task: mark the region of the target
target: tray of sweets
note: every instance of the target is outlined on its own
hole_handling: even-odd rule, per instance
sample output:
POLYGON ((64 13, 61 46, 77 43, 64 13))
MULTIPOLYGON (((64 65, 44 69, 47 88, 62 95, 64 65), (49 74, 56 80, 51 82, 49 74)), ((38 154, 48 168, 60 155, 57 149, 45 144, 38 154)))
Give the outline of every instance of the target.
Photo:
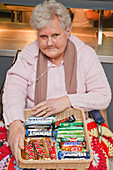
MULTIPOLYGON (((83 110, 78 108, 79 109, 70 108, 68 109, 67 109, 62 112, 58 113, 55 115, 53 116, 56 116, 57 121, 60 121, 65 119, 73 115, 75 119, 83 122, 83 127, 84 139, 86 143, 86 151, 89 152, 89 158, 87 159, 57 159, 59 158, 55 159, 26 159, 26 158, 23 153, 24 151, 18 148, 18 152, 19 166, 21 168, 30 168, 47 169, 70 169, 71 166, 71 169, 84 169, 89 167, 90 165, 90 163, 93 159, 93 155, 90 143, 89 135, 88 135, 86 122, 85 118, 85 114, 83 110)), ((25 119, 25 120, 31 116, 32 116, 32 112, 33 113, 31 109, 25 109, 24 113, 25 119)), ((46 140, 48 140, 48 137, 43 138, 43 139, 39 137, 38 140, 38 142, 45 143, 46 140)), ((60 130, 59 130, 58 134, 59 136, 63 134, 64 135, 66 135, 64 129, 60 130)), ((25 142, 27 143, 30 139, 30 137, 27 139, 25 136, 25 142)), ((35 143, 34 144, 35 146, 36 138, 31 138, 34 139, 31 141, 35 143)), ((62 142, 60 142, 64 144, 64 145, 62 146, 64 150, 65 148, 65 144, 62 142)), ((71 127, 67 127, 66 130, 67 130, 71 127)), ((66 145, 68 143, 67 141, 66 145)), ((77 134, 72 134, 75 135, 77 134)), ((71 133, 70 131, 69 133, 71 133)))

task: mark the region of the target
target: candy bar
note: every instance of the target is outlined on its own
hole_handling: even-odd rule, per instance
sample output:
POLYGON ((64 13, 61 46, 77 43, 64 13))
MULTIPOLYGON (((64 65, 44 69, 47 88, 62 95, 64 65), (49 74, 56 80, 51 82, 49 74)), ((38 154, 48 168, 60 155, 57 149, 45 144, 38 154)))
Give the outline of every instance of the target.
POLYGON ((46 158, 51 159, 50 156, 48 148, 45 140, 47 139, 45 138, 43 138, 43 146, 45 151, 46 157, 46 158))
POLYGON ((55 149, 52 148, 51 144, 50 139, 45 139, 46 144, 48 148, 51 159, 56 159, 56 154, 55 149))
POLYGON ((27 129, 26 132, 26 137, 47 137, 45 136, 50 137, 52 136, 52 130, 50 129, 51 130, 43 129, 27 129))
POLYGON ((72 158, 87 158, 87 152, 81 153, 83 152, 78 152, 64 151, 59 151, 58 156, 59 160, 60 159, 70 158, 68 159, 72 158))
POLYGON ((84 130, 84 127, 80 126, 76 127, 78 126, 71 126, 69 127, 62 127, 58 128, 58 131, 72 131, 75 130, 73 131, 80 130, 84 130))
POLYGON ((73 146, 77 145, 85 147, 85 142, 60 142, 60 146, 73 146))
POLYGON ((75 118, 72 114, 70 117, 60 120, 55 122, 55 128, 58 128, 60 123, 61 123, 68 122, 66 123, 71 122, 75 122, 75 118))
POLYGON ((83 153, 86 152, 86 148, 85 150, 82 146, 62 146, 61 149, 63 151, 68 151, 81 152, 83 153))
POLYGON ((84 138, 84 135, 83 134, 79 135, 71 134, 59 134, 58 133, 57 138, 84 138))
POLYGON ((84 137, 78 138, 80 137, 76 138, 75 137, 73 138, 60 138, 60 139, 59 143, 60 141, 63 142, 67 142, 71 141, 72 142, 77 142, 75 141, 80 142, 78 141, 83 142, 85 140, 84 137))
POLYGON ((51 129, 51 127, 52 129, 51 124, 44 124, 40 125, 34 124, 30 124, 32 125, 25 125, 25 128, 28 129, 51 129))
POLYGON ((61 123, 60 122, 59 127, 68 127, 75 126, 80 127, 78 126, 83 126, 83 122, 79 120, 76 121, 71 123, 61 123))
POLYGON ((69 134, 74 135, 74 134, 77 135, 83 135, 84 133, 84 131, 83 130, 79 130, 73 131, 75 130, 71 131, 67 130, 69 131, 65 130, 66 131, 60 131, 58 130, 57 134, 64 134, 68 135, 66 134, 71 135, 69 134))
POLYGON ((34 140, 34 146, 36 150, 38 157, 38 159, 45 159, 46 155, 44 150, 43 145, 40 139, 40 142, 39 139, 38 140, 34 140))
POLYGON ((41 118, 43 117, 28 117, 30 118, 26 120, 24 125, 26 126, 27 125, 31 125, 36 124, 40 125, 44 124, 48 124, 48 125, 56 122, 56 116, 51 116, 49 117, 48 117, 44 119, 41 118))
POLYGON ((25 159, 29 160, 30 159, 35 159, 34 151, 33 142, 31 141, 25 140, 24 144, 25 142, 25 157, 24 155, 25 159))

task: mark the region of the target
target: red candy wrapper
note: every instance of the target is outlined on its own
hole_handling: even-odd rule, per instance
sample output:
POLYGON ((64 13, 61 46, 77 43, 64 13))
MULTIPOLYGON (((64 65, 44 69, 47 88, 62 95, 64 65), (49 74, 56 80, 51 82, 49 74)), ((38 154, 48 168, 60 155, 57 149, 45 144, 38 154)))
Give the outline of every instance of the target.
POLYGON ((63 146, 62 145, 61 150, 66 151, 72 151, 79 152, 77 151, 82 152, 82 147, 80 146, 71 146, 65 147, 67 146, 63 146))
POLYGON ((52 159, 56 159, 55 145, 55 144, 54 142, 52 147, 51 145, 51 141, 48 139, 46 139, 45 142, 48 148, 51 160, 52 159))
POLYGON ((24 154, 25 159, 29 160, 30 159, 35 159, 34 150, 33 144, 32 141, 25 140, 25 156, 24 154))
POLYGON ((40 158, 45 159, 46 155, 44 150, 43 143, 42 144, 41 140, 35 140, 34 142, 34 146, 36 150, 38 157, 38 159, 42 159, 40 158))
POLYGON ((72 114, 71 116, 61 120, 55 122, 55 128, 57 128, 58 127, 60 123, 73 122, 76 120, 72 114))

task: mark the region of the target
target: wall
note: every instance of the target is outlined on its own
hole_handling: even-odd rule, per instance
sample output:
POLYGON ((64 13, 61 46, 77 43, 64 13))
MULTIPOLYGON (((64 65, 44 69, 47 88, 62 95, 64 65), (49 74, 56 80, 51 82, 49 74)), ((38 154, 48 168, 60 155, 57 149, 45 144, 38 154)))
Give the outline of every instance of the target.
POLYGON ((0 56, 0 92, 2 87, 2 86, 4 82, 7 70, 11 67, 13 60, 14 57, 2 56, 0 56))
MULTIPOLYGON (((113 93, 113 75, 112 77, 113 69, 113 63, 102 63, 102 65, 103 67, 109 82, 111 87, 112 95, 113 93)), ((107 113, 108 119, 109 127, 112 131, 113 133, 113 99, 112 99, 110 104, 108 108, 107 109, 107 113)))

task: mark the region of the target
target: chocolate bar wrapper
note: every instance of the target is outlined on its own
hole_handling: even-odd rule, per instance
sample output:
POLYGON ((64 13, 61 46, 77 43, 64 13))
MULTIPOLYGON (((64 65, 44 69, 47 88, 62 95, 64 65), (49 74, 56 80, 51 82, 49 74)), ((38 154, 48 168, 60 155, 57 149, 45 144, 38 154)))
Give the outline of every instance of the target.
POLYGON ((34 145, 37 155, 38 159, 45 159, 46 157, 45 151, 43 145, 41 138, 40 140, 38 139, 36 140, 34 140, 34 145))
POLYGON ((76 127, 78 126, 72 126, 68 127, 62 127, 58 128, 58 131, 73 131, 82 130, 83 132, 84 128, 85 127, 80 126, 76 127))
POLYGON ((84 142, 85 141, 84 137, 80 138, 61 138, 60 137, 59 142, 84 142))
POLYGON ((86 158, 87 160, 87 152, 81 153, 83 152, 78 152, 64 151, 59 151, 58 156, 59 159, 63 159, 68 158, 68 159, 75 158, 86 158))
POLYGON ((52 130, 51 129, 47 130, 49 129, 27 129, 26 132, 25 136, 28 137, 47 137, 45 136, 50 137, 52 136, 52 130))
POLYGON ((24 144, 24 149, 25 147, 24 152, 24 158, 27 160, 34 160, 35 159, 34 150, 33 142, 34 141, 30 140, 25 139, 24 144))
POLYGON ((47 145, 49 152, 49 154, 52 160, 55 159, 56 159, 56 154, 54 146, 55 147, 54 145, 53 148, 52 148, 50 139, 45 139, 45 144, 47 145))
POLYGON ((48 117, 44 119, 41 118, 43 117, 30 117, 26 120, 24 125, 26 126, 27 125, 33 125, 34 124, 39 125, 46 124, 51 125, 51 124, 56 122, 56 118, 58 117, 55 116, 52 116, 48 117))
POLYGON ((55 122, 55 128, 58 128, 60 123, 64 123, 75 122, 76 119, 75 119, 74 115, 71 115, 71 116, 61 120, 55 122))
POLYGON ((40 125, 34 124, 30 124, 32 125, 25 125, 25 128, 28 129, 48 129, 48 130, 52 128, 51 126, 53 125, 49 124, 44 124, 40 125))
POLYGON ((83 140, 85 136, 84 135, 84 134, 79 135, 69 134, 58 134, 57 136, 58 140, 60 138, 83 138, 83 140))
POLYGON ((63 146, 81 146, 86 148, 86 142, 60 142, 60 146, 62 147, 63 146))
POLYGON ((49 150, 46 143, 46 139, 49 139, 46 137, 44 138, 43 139, 43 144, 46 156, 47 159, 51 159, 49 152, 49 150))
POLYGON ((75 130, 71 131, 73 130, 68 131, 70 130, 60 131, 58 130, 57 134, 60 135, 58 134, 69 135, 83 135, 84 134, 84 130, 75 130))
POLYGON ((62 146, 61 149, 63 151, 68 151, 81 152, 83 153, 86 152, 86 148, 85 150, 82 146, 62 146))
POLYGON ((60 146, 61 150, 66 151, 71 151, 82 152, 86 152, 86 145, 85 144, 87 143, 83 142, 60 142, 60 146))
POLYGON ((80 120, 76 120, 75 122, 67 123, 61 123, 60 122, 59 127, 69 127, 73 126, 80 127, 84 126, 83 122, 80 120))

